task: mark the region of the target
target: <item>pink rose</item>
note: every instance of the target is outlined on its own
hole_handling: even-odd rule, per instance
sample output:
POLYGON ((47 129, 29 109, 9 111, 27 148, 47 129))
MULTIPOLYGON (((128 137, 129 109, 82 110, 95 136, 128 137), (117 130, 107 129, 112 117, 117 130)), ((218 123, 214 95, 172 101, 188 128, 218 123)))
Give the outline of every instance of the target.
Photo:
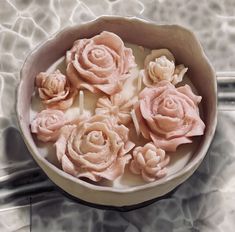
POLYGON ((62 74, 59 70, 56 70, 56 71, 50 74, 48 74, 44 72, 39 73, 36 77, 36 85, 38 89, 39 95, 45 105, 46 104, 49 108, 62 109, 60 110, 68 109, 73 103, 75 97, 77 93, 77 90, 72 87, 69 82, 69 81, 66 76, 62 74))
POLYGON ((180 144, 191 143, 192 141, 189 137, 201 135, 204 133, 205 124, 204 124, 199 115, 198 105, 201 101, 201 97, 194 94, 189 86, 187 85, 177 88, 168 81, 162 81, 152 88, 145 88, 139 95, 139 101, 135 105, 136 115, 140 126, 140 130, 143 136, 148 139, 151 139, 157 147, 161 148, 166 151, 175 151, 180 144))
POLYGON ((133 148, 134 144, 130 142, 128 137, 129 129, 122 125, 118 125, 112 121, 109 117, 100 115, 95 115, 83 123, 81 123, 77 126, 73 125, 63 127, 61 135, 56 143, 56 151, 59 162, 61 162, 63 170, 68 173, 79 178, 84 177, 88 178, 94 181, 98 181, 102 178, 113 180, 124 173, 125 166, 131 158, 131 154, 126 154, 133 148))
POLYGON ((36 134, 38 139, 44 142, 54 141, 58 138, 60 131, 61 127, 66 123, 66 119, 64 114, 62 111, 50 109, 48 109, 42 111, 36 115, 36 116, 31 123, 31 132, 36 134))
POLYGON ((74 42, 72 49, 68 51, 66 55, 67 67, 67 74, 74 86, 76 86, 78 89, 83 88, 87 89, 92 92, 96 92, 101 91, 108 95, 112 95, 120 91, 123 87, 123 83, 128 77, 129 70, 136 65, 134 61, 134 57, 130 48, 126 48, 121 38, 114 34, 110 32, 105 31, 98 35, 93 37, 89 39, 81 39, 74 42))
POLYGON ((133 152, 133 160, 132 160, 130 165, 130 169, 134 174, 141 175, 144 180, 148 182, 151 182, 163 177, 166 175, 166 167, 168 164, 170 160, 169 156, 166 156, 165 151, 161 149, 156 147, 155 145, 151 143, 147 143, 144 147, 136 147, 133 152))

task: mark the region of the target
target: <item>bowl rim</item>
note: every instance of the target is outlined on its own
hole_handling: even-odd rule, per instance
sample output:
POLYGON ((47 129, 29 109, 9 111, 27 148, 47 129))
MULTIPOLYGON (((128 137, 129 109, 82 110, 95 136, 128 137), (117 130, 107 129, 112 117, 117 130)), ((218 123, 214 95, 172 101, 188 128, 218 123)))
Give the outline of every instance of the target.
MULTIPOLYGON (((100 186, 92 184, 77 178, 65 172, 54 165, 42 156, 41 156, 39 151, 32 148, 30 144, 25 135, 25 130, 21 119, 20 108, 20 95, 23 83, 24 77, 24 71, 30 61, 31 57, 39 50, 44 46, 50 42, 55 42, 62 35, 69 32, 70 30, 74 30, 83 26, 87 26, 105 21, 120 20, 124 22, 130 22, 143 23, 149 26, 162 28, 169 28, 183 31, 193 37, 196 42, 198 46, 199 51, 201 55, 207 64, 210 68, 214 78, 214 90, 217 95, 217 86, 216 75, 212 65, 210 61, 207 57, 201 45, 199 40, 194 33, 189 29, 183 26, 175 24, 158 24, 155 22, 136 17, 113 16, 109 15, 103 15, 87 22, 83 22, 77 25, 68 26, 61 30, 53 34, 47 39, 43 42, 38 45, 32 50, 28 53, 24 62, 21 68, 20 75, 20 80, 17 88, 16 101, 16 111, 18 124, 24 141, 34 159, 37 163, 43 169, 34 156, 35 155, 39 161, 43 163, 59 175, 66 179, 75 183, 81 185, 86 188, 97 191, 106 192, 120 193, 122 194, 135 192, 163 185, 171 181, 182 177, 186 174, 192 169, 196 166, 199 165, 205 156, 208 150, 214 135, 217 123, 217 97, 215 100, 215 114, 213 119, 210 134, 209 141, 203 145, 200 152, 196 154, 196 156, 193 162, 188 161, 188 162, 183 169, 175 173, 153 182, 144 184, 142 185, 129 187, 124 189, 106 186, 100 186)), ((48 175, 44 169, 44 171, 48 177, 54 182, 48 175)))

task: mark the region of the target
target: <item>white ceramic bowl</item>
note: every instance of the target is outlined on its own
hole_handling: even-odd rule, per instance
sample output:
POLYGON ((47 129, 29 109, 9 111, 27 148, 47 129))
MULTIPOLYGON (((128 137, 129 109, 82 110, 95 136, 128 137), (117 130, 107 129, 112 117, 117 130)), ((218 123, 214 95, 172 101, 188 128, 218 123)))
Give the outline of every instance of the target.
POLYGON ((174 25, 158 25, 134 18, 129 18, 105 16, 90 22, 67 28, 53 36, 30 53, 23 66, 21 73, 21 80, 18 88, 17 101, 17 112, 20 128, 25 142, 33 157, 39 165, 53 182, 66 192, 75 197, 84 201, 100 205, 118 207, 135 205, 162 196, 175 188, 193 174, 205 156, 214 134, 216 126, 217 112, 217 93, 216 76, 210 63, 204 53, 198 40, 192 32, 180 26, 174 25), (30 115, 29 111, 31 102, 31 97, 34 91, 34 81, 35 77, 40 71, 47 70, 49 66, 65 54, 66 51, 72 47, 74 41, 80 38, 89 38, 105 30, 113 32, 120 36, 124 41, 150 48, 150 49, 167 48, 173 53, 177 61, 189 67, 189 75, 192 82, 203 99, 202 105, 206 127, 205 134, 201 137, 201 141, 192 157, 186 165, 178 172, 158 181, 134 187, 129 187, 122 189, 111 187, 97 186, 76 178, 64 172, 42 157, 37 148, 30 131, 30 115))

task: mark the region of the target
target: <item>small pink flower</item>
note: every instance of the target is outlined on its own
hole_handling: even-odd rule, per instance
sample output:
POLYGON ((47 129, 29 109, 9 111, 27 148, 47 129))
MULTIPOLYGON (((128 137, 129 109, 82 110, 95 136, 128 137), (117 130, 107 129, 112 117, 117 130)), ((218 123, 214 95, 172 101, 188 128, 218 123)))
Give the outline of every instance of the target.
POLYGON ((148 182, 151 182, 163 177, 166 175, 166 167, 168 164, 170 160, 169 156, 166 155, 164 150, 157 148, 156 147, 153 143, 148 143, 143 147, 136 147, 133 151, 133 160, 132 160, 130 165, 130 169, 134 174, 141 175, 144 180, 148 182))
POLYGON ((36 115, 36 116, 31 123, 31 132, 36 134, 38 139, 44 142, 54 141, 58 138, 60 131, 61 127, 65 125, 66 121, 65 115, 62 111, 50 109, 48 109, 42 111, 36 115))
POLYGON ((76 86, 78 89, 83 88, 87 89, 92 92, 97 92, 101 91, 106 94, 111 95, 118 92, 122 89, 124 81, 129 77, 128 73, 129 73, 130 68, 136 66, 132 52, 131 48, 126 48, 123 42, 120 37, 110 32, 105 31, 89 39, 82 39, 75 41, 73 47, 68 51, 66 56, 67 66, 67 74, 74 86, 76 86))
POLYGON ((107 116, 95 115, 86 121, 81 123, 77 126, 71 125, 63 127, 61 135, 56 143, 56 149, 57 157, 62 166, 63 170, 68 173, 79 178, 84 177, 88 178, 94 181, 98 181, 104 178, 109 180, 113 180, 122 175, 124 172, 125 165, 130 161, 131 155, 127 153, 133 148, 134 144, 129 139, 128 132, 129 134, 129 129, 122 125, 118 125, 107 116))
POLYGON ((189 86, 187 85, 177 88, 168 81, 160 81, 155 87, 149 88, 145 88, 139 95, 139 100, 135 105, 136 115, 140 126, 140 130, 143 136, 147 139, 151 139, 157 147, 161 148, 166 151, 175 151, 180 144, 191 143, 192 141, 189 137, 203 135, 205 127, 205 125, 201 119, 199 113, 198 105, 201 101, 201 97, 194 94, 189 86))
POLYGON ((129 99, 125 99, 121 94, 116 94, 109 97, 105 97, 99 98, 97 102, 97 106, 96 111, 95 109, 96 114, 107 115, 111 117, 115 120, 120 124, 126 125, 131 122, 131 119, 130 112, 133 107, 134 104, 137 100, 137 98, 134 98, 130 100, 129 99))
POLYGON ((187 72, 188 68, 186 68, 183 64, 175 66, 175 59, 172 53, 167 49, 159 49, 157 50, 152 50, 150 54, 145 58, 144 65, 144 70, 141 70, 140 73, 143 77, 143 81, 146 86, 151 87, 152 87, 162 80, 166 80, 170 82, 175 85, 180 82, 181 82, 185 73, 187 72))
POLYGON ((69 81, 66 76, 62 74, 58 69, 54 73, 48 74, 44 72, 39 73, 36 77, 36 86, 38 89, 39 95, 45 105, 46 105, 50 108, 61 109, 61 110, 68 109, 73 103, 75 97, 78 91, 71 86, 69 81))

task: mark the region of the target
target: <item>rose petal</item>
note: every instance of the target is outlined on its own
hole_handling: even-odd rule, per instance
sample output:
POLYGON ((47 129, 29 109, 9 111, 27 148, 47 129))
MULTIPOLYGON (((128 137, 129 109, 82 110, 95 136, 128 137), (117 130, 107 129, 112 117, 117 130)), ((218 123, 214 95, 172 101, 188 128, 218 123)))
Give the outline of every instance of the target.
POLYGON ((136 103, 134 107, 136 116, 140 127, 140 130, 144 138, 149 139, 150 137, 150 133, 147 125, 142 116, 140 109, 140 103, 138 103, 140 102, 136 103))
POLYGON ((76 55, 75 58, 72 62, 73 66, 76 70, 79 75, 86 81, 91 84, 101 84, 108 83, 108 79, 106 78, 100 78, 91 71, 89 69, 87 70, 82 67, 81 66, 77 59, 76 60, 76 55))
POLYGON ((59 162, 61 162, 61 159, 63 155, 65 155, 67 141, 71 133, 76 127, 75 125, 67 125, 61 128, 61 132, 60 136, 56 142, 55 145, 56 151, 56 155, 59 162))
POLYGON ((94 85, 94 87, 95 87, 105 93, 105 94, 112 95, 121 91, 122 87, 122 83, 121 82, 117 82, 117 83, 104 84, 100 85, 94 85))
POLYGON ((61 160, 62 168, 65 172, 74 176, 76 176, 78 172, 76 167, 69 159, 66 155, 63 155, 61 160))
POLYGON ((141 172, 141 174, 143 179, 147 182, 151 182, 155 181, 155 177, 152 176, 152 177, 147 174, 143 169, 141 172))
POLYGON ((179 145, 188 143, 192 143, 192 140, 186 137, 181 137, 177 138, 169 139, 162 138, 152 133, 150 133, 150 136, 156 146, 166 151, 170 151, 172 152, 176 151, 176 149, 179 145))
POLYGON ((173 131, 177 129, 181 126, 182 120, 178 118, 174 118, 166 116, 164 116, 157 114, 159 115, 154 116, 151 120, 148 121, 148 125, 152 128, 153 131, 161 134, 165 134, 169 132, 173 131))
POLYGON ((101 177, 100 177, 95 174, 94 175, 92 171, 84 171, 86 172, 81 172, 76 175, 78 178, 87 178, 95 182, 97 182, 101 180, 101 177))
POLYGON ((116 179, 117 177, 122 175, 124 173, 124 169, 126 165, 130 160, 131 159, 131 155, 125 155, 125 156, 118 158, 109 168, 104 171, 99 173, 100 172, 92 172, 95 174, 99 176, 112 181, 116 179))
POLYGON ((141 174, 141 169, 138 164, 135 160, 132 160, 130 164, 130 171, 135 174, 137 175, 141 174))
POLYGON ((153 82, 150 78, 146 70, 142 70, 141 69, 140 74, 143 80, 143 83, 148 87, 152 87, 153 83, 153 82))
POLYGON ((185 95, 191 99, 195 104, 199 104, 201 101, 202 97, 200 96, 195 95, 192 91, 190 86, 189 85, 185 85, 180 87, 179 88, 178 86, 177 91, 185 95))

